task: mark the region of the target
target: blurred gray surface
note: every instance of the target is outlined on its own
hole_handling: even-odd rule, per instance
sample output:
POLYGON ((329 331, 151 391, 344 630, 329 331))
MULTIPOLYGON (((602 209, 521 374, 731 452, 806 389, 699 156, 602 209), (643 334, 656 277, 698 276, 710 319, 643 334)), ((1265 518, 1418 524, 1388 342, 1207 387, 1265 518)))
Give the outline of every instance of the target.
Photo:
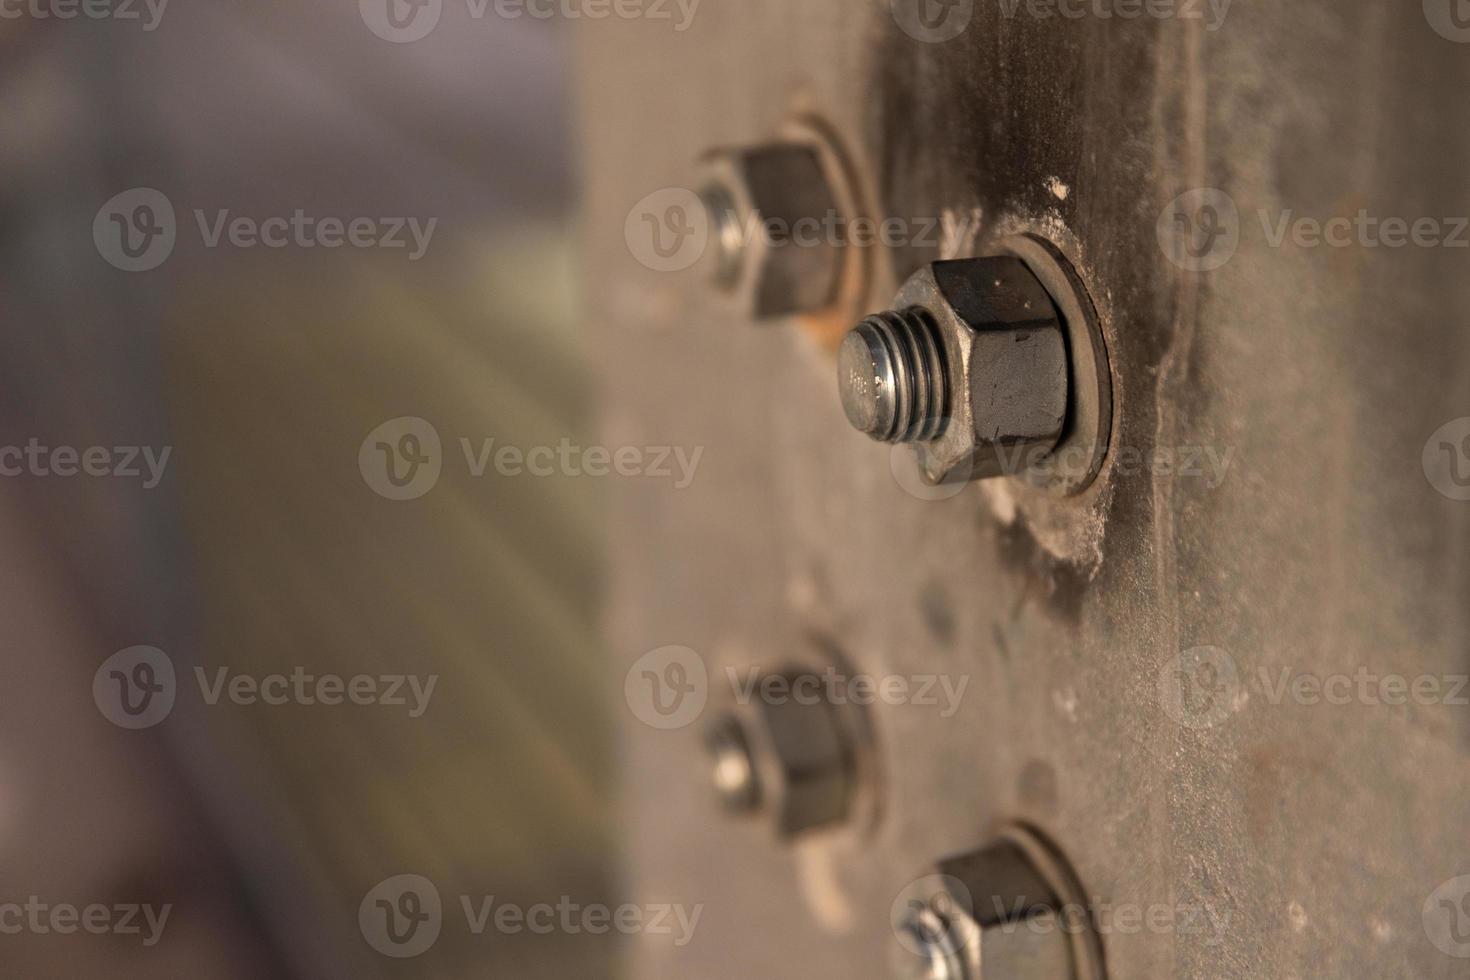
MULTIPOLYGON (((358 903, 379 880, 410 871, 433 878, 456 916, 461 893, 519 903, 612 901, 609 779, 595 614, 599 577, 600 487, 581 481, 450 476, 461 438, 530 444, 587 439, 592 404, 577 317, 566 45, 561 25, 539 21, 446 23, 429 39, 400 47, 372 35, 353 4, 173 4, 151 34, 112 23, 27 23, 3 78, 5 273, 0 442, 172 445, 172 468, 158 490, 39 479, 14 479, 6 526, 33 527, 44 552, 16 551, 14 572, 58 611, 33 627, 58 677, 42 677, 27 643, 2 662, 39 714, 12 714, 3 751, 38 761, 15 798, 54 800, 49 811, 33 804, 11 839, 46 861, 10 879, 52 889, 78 879, 91 860, 82 823, 54 819, 54 807, 107 810, 120 753, 137 753, 158 779, 132 784, 117 864, 84 879, 89 889, 110 888, 103 871, 165 877, 191 867, 179 941, 149 974, 355 976, 609 975, 615 944, 599 937, 475 936, 454 928, 423 958, 399 963, 371 952, 358 928, 358 903), (157 730, 124 734, 103 723, 90 699, 91 672, 114 651, 141 642, 165 649, 189 685, 196 665, 212 671, 439 674, 432 710, 419 720, 362 708, 208 706, 187 697, 157 730), (438 221, 423 260, 388 251, 204 247, 193 211, 250 216, 414 217, 438 221), (433 420, 453 458, 433 495, 405 506, 376 496, 358 469, 358 446, 377 425, 404 414, 433 420), (159 269, 128 275, 105 264, 90 238, 93 216, 108 197, 136 185, 163 191, 179 216, 178 247, 159 269), (235 942, 279 952, 281 963, 236 953, 235 942), (56 738, 82 724, 92 739, 56 738)), ((22 957, 30 976, 102 976, 75 941, 22 957)))

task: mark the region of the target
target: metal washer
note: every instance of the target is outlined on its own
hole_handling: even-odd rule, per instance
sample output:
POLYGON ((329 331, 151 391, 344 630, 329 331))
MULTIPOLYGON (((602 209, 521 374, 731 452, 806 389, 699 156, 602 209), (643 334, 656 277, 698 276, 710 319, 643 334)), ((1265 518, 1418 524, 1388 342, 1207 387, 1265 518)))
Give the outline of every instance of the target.
POLYGON ((1112 382, 1106 345, 1095 307, 1071 264, 1053 244, 1033 234, 1017 234, 1001 240, 997 248, 1022 260, 1040 281, 1060 311, 1067 338, 1071 395, 1068 416, 1061 438, 1046 459, 1045 466, 1030 469, 1018 476, 1027 484, 1057 496, 1072 496, 1085 490, 1099 474, 1106 456, 1112 429, 1112 382))

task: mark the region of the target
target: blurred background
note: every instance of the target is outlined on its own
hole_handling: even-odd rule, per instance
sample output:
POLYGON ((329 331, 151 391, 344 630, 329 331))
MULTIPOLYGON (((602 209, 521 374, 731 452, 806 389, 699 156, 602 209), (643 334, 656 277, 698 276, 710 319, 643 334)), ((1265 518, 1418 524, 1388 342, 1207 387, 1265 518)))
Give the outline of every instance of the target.
POLYGON ((626 0, 648 16, 573 17, 623 0, 0 0, 0 978, 342 978, 863 977, 939 968, 903 948, 911 886, 945 857, 977 852, 1002 824, 1035 827, 1108 907, 1233 915, 1221 936, 1164 925, 1104 936, 1107 974, 1132 978, 1461 977, 1470 954, 1470 795, 1464 704, 1322 703, 1284 693, 1289 678, 1464 678, 1470 575, 1470 280, 1462 275, 1470 127, 1453 124, 1470 71, 1470 25, 1460 0, 1068 4, 959 0, 626 0), (836 341, 933 259, 982 254, 1022 232, 1055 246, 1096 304, 1113 394, 1108 458, 1093 484, 1069 498, 1003 479, 928 497, 905 446, 887 454, 849 424, 834 390, 836 341), (730 755, 751 821, 721 819, 702 727, 732 709, 721 679, 836 663, 857 678, 967 682, 964 710, 878 704, 828 743, 850 798, 818 833, 773 836, 787 767, 730 755), (894 219, 909 235, 846 249, 823 303, 791 303, 766 327, 705 274, 733 259, 742 279, 824 285, 754 256, 688 187, 709 151, 812 138, 824 147, 837 217, 894 219), (1334 244, 1297 224, 1358 215, 1441 227, 1460 245, 1334 244), (695 453, 608 477, 610 448, 695 453), (658 902, 703 919, 626 926, 608 913, 656 914, 658 902), (1179 717, 1185 675, 1221 717, 1179 717), (1228 464, 1210 481, 1171 463, 1190 450, 1228 464))
MULTIPOLYGON (((596 632, 598 481, 475 475, 461 447, 586 443, 592 403, 576 310, 567 23, 558 18, 476 19, 449 3, 433 35, 405 45, 377 36, 370 4, 118 3, 107 16, 58 16, 67 6, 9 7, 0 24, 0 283, 0 446, 136 448, 137 479, 112 451, 112 475, 63 477, 30 464, 0 485, 5 650, 0 671, 0 902, 172 906, 164 941, 29 927, 3 937, 4 974, 21 977, 609 976, 617 936, 474 935, 448 928, 428 956, 400 961, 374 954, 358 927, 363 896, 397 874, 430 878, 448 909, 461 894, 517 903, 614 901, 606 690, 596 632), (225 675, 437 676, 427 721, 406 706, 206 703, 195 670, 212 679, 225 675), (178 700, 164 723, 131 732, 109 721, 91 695, 109 657, 141 646, 164 652, 177 675, 178 700), (376 492, 359 457, 383 423, 407 417, 427 422, 442 441, 442 475, 412 506, 376 492), (271 248, 230 233, 210 247, 218 222, 365 217, 406 247, 321 247, 308 237, 271 248), (115 222, 142 236, 162 214, 121 195, 144 187, 174 209, 174 247, 143 273, 128 270, 115 222), (151 481, 145 447, 163 467, 151 481)), ((167 244, 138 236, 146 264, 167 244)))

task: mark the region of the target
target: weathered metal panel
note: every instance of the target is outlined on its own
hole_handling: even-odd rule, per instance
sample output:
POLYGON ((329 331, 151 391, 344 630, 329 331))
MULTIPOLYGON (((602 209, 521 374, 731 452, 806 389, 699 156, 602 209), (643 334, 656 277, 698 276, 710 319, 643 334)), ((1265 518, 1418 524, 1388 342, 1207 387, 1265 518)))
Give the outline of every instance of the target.
MULTIPOLYGON (((1104 934, 1113 977, 1463 977, 1467 965, 1429 939, 1470 916, 1427 903, 1440 885, 1469 872, 1465 706, 1320 703, 1277 690, 1283 675, 1452 677, 1466 672, 1468 504, 1436 491, 1420 460, 1438 427, 1470 412, 1470 283, 1456 247, 1390 246, 1355 229, 1347 247, 1272 238, 1296 217, 1437 218, 1470 214, 1466 101, 1470 48, 1435 31, 1420 4, 1238 1, 1201 19, 1039 18, 984 2, 955 40, 924 44, 899 31, 886 3, 706 1, 686 33, 654 20, 588 23, 581 32, 591 307, 606 360, 609 439, 704 448, 697 480, 685 490, 631 483, 618 489, 609 629, 624 670, 646 651, 677 642, 700 652, 717 687, 722 666, 777 657, 813 629, 831 637, 864 673, 969 677, 971 686, 953 718, 912 704, 872 711, 884 778, 881 820, 786 847, 718 817, 704 784, 696 728, 663 732, 626 717, 631 889, 647 899, 706 904, 696 939, 683 949, 646 936, 634 960, 638 977, 884 976, 891 902, 926 862, 979 844, 995 821, 1025 818, 1046 829, 1069 854, 1090 891, 1106 903, 1209 918, 1104 934), (1100 309, 1114 370, 1115 439, 1102 478, 1081 497, 1061 502, 995 483, 929 502, 902 489, 884 452, 846 427, 834 391, 830 350, 793 322, 757 329, 721 311, 698 275, 657 273, 638 263, 624 236, 626 218, 645 194, 682 185, 704 148, 765 138, 794 110, 820 113, 847 143, 880 218, 983 214, 980 242, 1014 229, 1042 230, 1072 257, 1100 309), (1220 268, 1191 272, 1167 258, 1157 225, 1180 193, 1219 188, 1237 207, 1239 248, 1220 268), (1205 693, 1199 664, 1235 667, 1183 723, 1171 692, 1205 693), (1224 650, 1229 661, 1177 659, 1199 646, 1224 650)), ((879 251, 865 306, 881 309, 901 281, 939 248, 879 251)))

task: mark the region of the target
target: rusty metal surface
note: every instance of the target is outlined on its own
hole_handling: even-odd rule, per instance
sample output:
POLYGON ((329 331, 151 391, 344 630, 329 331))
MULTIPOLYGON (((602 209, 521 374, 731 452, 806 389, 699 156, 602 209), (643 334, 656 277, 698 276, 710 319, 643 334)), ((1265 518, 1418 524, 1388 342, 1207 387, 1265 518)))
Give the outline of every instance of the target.
POLYGON ((1437 889, 1470 871, 1466 707, 1450 704, 1326 703, 1280 692, 1279 679, 1363 674, 1451 679, 1467 670, 1470 505, 1435 490, 1420 460, 1433 433, 1470 406, 1470 284, 1456 248, 1272 244, 1278 221, 1358 214, 1414 220, 1470 214, 1464 99, 1470 50, 1433 30, 1420 5, 1318 0, 1285 5, 1237 0, 1216 30, 1182 19, 1033 18, 980 2, 965 33, 945 43, 918 42, 899 29, 885 2, 707 0, 687 33, 659 22, 607 20, 581 30, 591 312, 606 360, 609 439, 705 447, 699 478, 687 489, 619 488, 608 628, 623 671, 646 652, 675 642, 697 650, 718 685, 723 667, 776 656, 813 630, 830 637, 864 673, 963 675, 971 685, 953 717, 913 705, 874 707, 882 818, 782 849, 754 829, 721 822, 702 778, 697 730, 660 730, 625 715, 630 889, 648 899, 706 904, 696 940, 681 948, 644 936, 631 962, 637 977, 885 976, 891 904, 916 871, 942 854, 973 849, 999 820, 1031 820, 1057 841, 1099 900, 1172 915, 1166 924, 1103 935, 1112 977, 1457 977, 1467 961, 1444 951, 1437 889), (649 270, 624 238, 625 220, 640 198, 686 181, 689 163, 709 146, 761 140, 794 111, 820 113, 845 140, 876 213, 916 219, 984 213, 977 243, 879 250, 866 307, 879 310, 919 264, 1023 229, 1044 233, 1073 260, 1098 305, 1113 367, 1115 441, 1097 484, 1065 503, 1012 484, 973 486, 942 500, 918 499, 845 423, 832 387, 832 355, 792 324, 756 330, 715 308, 700 277, 649 270), (1169 261, 1158 230, 1179 194, 1218 187, 1238 210, 1238 248, 1219 268, 1196 272, 1169 261))

